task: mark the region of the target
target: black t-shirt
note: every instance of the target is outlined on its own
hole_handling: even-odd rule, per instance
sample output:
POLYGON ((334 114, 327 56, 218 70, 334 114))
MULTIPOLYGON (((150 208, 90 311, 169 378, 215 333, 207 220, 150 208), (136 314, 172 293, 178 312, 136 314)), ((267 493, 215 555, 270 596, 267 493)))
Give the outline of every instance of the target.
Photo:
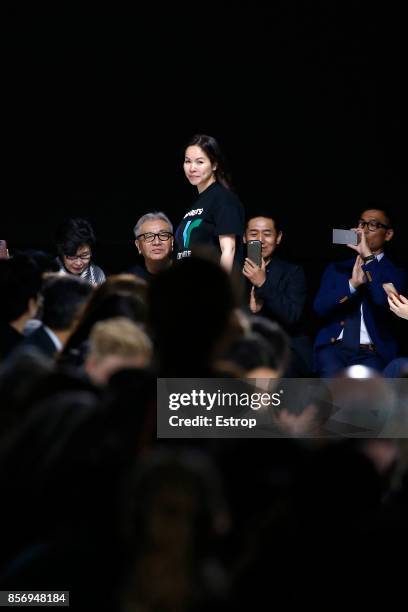
POLYGON ((200 194, 184 217, 176 230, 175 239, 177 251, 177 259, 190 256, 192 246, 207 244, 214 245, 221 252, 219 241, 219 235, 236 235, 236 251, 235 260, 242 260, 242 237, 244 232, 245 216, 242 204, 236 195, 231 191, 218 183, 213 183, 200 194))
POLYGON ((144 265, 136 265, 126 270, 125 274, 132 274, 145 280, 148 282, 152 279, 154 275, 149 272, 144 265))

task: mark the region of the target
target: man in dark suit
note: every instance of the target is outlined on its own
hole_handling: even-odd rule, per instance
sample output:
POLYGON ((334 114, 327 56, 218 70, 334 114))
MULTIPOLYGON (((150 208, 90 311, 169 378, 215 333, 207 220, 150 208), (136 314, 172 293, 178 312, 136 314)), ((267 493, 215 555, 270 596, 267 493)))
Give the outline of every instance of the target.
POLYGON ((397 355, 397 342, 391 331, 392 327, 388 307, 387 295, 383 287, 383 283, 392 283, 398 293, 403 292, 406 284, 406 272, 394 265, 384 252, 384 245, 394 237, 390 219, 386 212, 380 209, 367 209, 361 214, 356 231, 359 237, 358 245, 347 245, 358 253, 354 259, 330 264, 324 272, 320 287, 314 303, 315 312, 324 319, 324 324, 317 336, 315 343, 315 363, 317 373, 323 377, 333 376, 343 369, 351 365, 362 364, 380 371, 397 355))
POLYGON ((92 290, 91 286, 81 279, 71 276, 54 275, 45 282, 42 293, 43 304, 42 323, 34 332, 25 337, 20 347, 34 347, 47 356, 52 358, 63 349, 74 329, 84 306, 92 290))
POLYGON ((304 273, 301 267, 276 257, 275 252, 282 239, 282 231, 277 220, 269 216, 262 215, 249 219, 244 238, 245 243, 251 240, 261 240, 262 252, 261 268, 248 258, 244 261, 243 274, 250 282, 248 299, 251 312, 265 317, 278 323, 284 329, 291 339, 292 357, 286 376, 308 376, 311 372, 311 347, 310 342, 306 335, 302 332, 301 321, 306 298, 306 282, 304 273))
POLYGON ((9 258, 0 260, 0 361, 8 357, 12 352, 23 340, 23 330, 28 320, 36 315, 38 304, 38 296, 41 285, 41 276, 40 271, 34 262, 27 256, 22 254, 9 258))

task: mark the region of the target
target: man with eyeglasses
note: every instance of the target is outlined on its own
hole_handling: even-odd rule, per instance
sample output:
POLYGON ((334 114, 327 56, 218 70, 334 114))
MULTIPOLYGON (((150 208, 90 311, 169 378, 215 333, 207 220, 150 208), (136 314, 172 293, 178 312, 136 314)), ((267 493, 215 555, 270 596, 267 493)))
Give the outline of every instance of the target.
POLYGON ((56 234, 56 243, 59 255, 57 262, 60 267, 60 272, 64 274, 70 274, 81 278, 93 286, 100 286, 106 279, 104 271, 92 261, 92 251, 96 241, 94 232, 92 227, 88 220, 83 218, 67 218, 58 228, 56 234))
POLYGON ((173 248, 173 227, 167 216, 162 212, 152 212, 144 215, 138 220, 134 229, 135 238, 135 244, 139 254, 144 258, 144 265, 137 265, 130 269, 129 272, 146 280, 149 280, 154 275, 170 266, 172 262, 171 256, 173 248))
POLYGON ((358 253, 355 258, 331 264, 325 270, 320 287, 314 302, 314 310, 325 322, 317 336, 315 343, 315 365, 317 373, 323 377, 335 376, 338 372, 351 365, 361 364, 380 371, 397 355, 397 342, 392 333, 392 324, 388 306, 387 295, 383 287, 383 283, 392 283, 398 293, 403 292, 406 285, 406 272, 394 265, 384 252, 385 245, 392 239, 394 232, 389 216, 383 209, 366 209, 361 215, 355 230, 358 235, 358 245, 346 245, 358 253))

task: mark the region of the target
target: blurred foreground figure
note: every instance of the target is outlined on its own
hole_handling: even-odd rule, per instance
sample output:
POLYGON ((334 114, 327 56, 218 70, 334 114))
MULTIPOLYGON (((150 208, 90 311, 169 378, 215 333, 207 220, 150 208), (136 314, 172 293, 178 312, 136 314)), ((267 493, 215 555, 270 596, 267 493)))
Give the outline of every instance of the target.
POLYGON ((36 316, 38 305, 38 296, 41 286, 41 275, 39 269, 31 259, 23 255, 18 255, 12 258, 0 260, 0 360, 8 356, 22 341, 24 329, 27 321, 36 316))
POLYGON ((112 375, 121 369, 139 369, 146 368, 150 365, 152 357, 152 343, 143 330, 131 321, 123 317, 115 317, 95 324, 90 335, 90 344, 88 353, 85 360, 85 369, 93 382, 98 385, 107 383, 112 375))

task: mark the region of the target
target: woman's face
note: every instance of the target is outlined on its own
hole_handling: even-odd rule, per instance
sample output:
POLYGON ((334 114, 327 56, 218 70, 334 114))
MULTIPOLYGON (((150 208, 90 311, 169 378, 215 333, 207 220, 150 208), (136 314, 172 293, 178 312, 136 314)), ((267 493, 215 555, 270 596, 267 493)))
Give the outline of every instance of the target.
POLYGON ((74 256, 63 255, 63 263, 67 271, 72 274, 76 275, 80 275, 86 269, 89 264, 91 257, 91 249, 89 245, 86 244, 79 246, 74 256))
POLYGON ((216 169, 216 164, 212 164, 206 153, 197 145, 188 146, 185 152, 184 166, 184 171, 187 178, 192 185, 196 186, 200 193, 206 189, 210 185, 215 182, 214 172, 216 169))

